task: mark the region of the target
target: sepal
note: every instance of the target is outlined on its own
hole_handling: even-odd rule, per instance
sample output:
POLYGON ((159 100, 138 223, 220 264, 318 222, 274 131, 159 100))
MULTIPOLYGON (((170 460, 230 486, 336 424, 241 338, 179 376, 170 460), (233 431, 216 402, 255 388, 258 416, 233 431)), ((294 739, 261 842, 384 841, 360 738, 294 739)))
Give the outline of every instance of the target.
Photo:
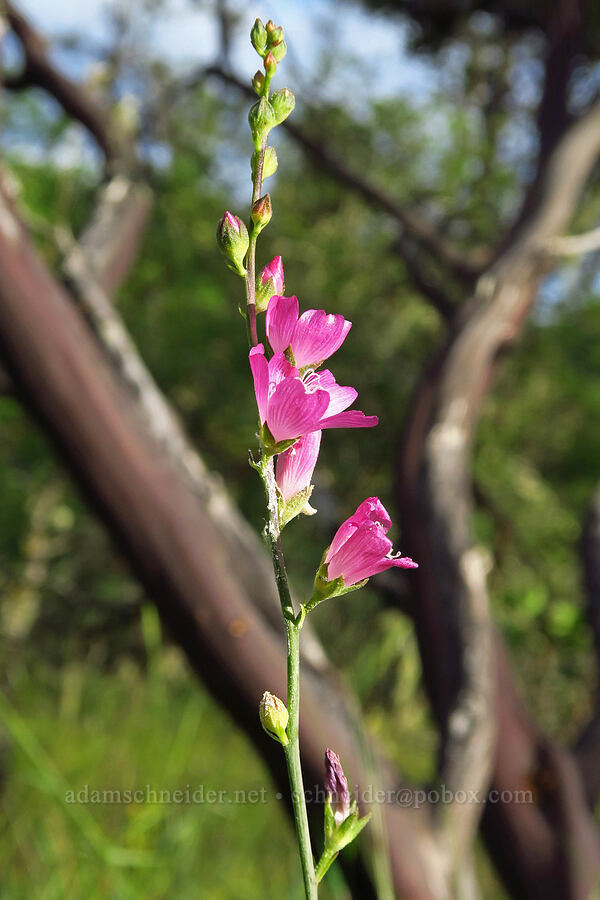
POLYGON ((327 549, 324 554, 320 565, 316 573, 313 588, 313 595, 306 605, 307 613, 324 600, 344 595, 359 589, 367 584, 368 578, 346 587, 341 576, 335 579, 329 580, 327 575, 328 569, 328 564, 324 562, 327 551, 327 549))
POLYGON ((281 530, 294 518, 301 514, 312 516, 318 511, 308 503, 315 485, 310 485, 299 492, 286 502, 280 497, 279 500, 279 522, 281 530))

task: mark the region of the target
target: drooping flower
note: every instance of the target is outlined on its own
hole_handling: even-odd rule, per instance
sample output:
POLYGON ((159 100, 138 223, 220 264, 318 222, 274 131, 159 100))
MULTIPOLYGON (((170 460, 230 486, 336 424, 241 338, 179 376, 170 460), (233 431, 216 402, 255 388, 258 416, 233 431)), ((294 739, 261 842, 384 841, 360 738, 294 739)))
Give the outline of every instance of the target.
POLYGON ((325 776, 324 785, 334 816, 336 825, 340 825, 350 814, 351 799, 347 781, 338 754, 328 747, 325 752, 325 776))
POLYGON ((318 457, 322 435, 322 431, 314 431, 303 436, 293 445, 277 457, 276 466, 276 481, 284 501, 288 502, 296 495, 305 490, 310 486, 312 476, 318 457))
POLYGON ((274 352, 284 352, 290 347, 294 363, 298 369, 316 368, 342 345, 350 329, 352 324, 341 315, 329 314, 322 310, 309 309, 299 317, 299 308, 297 296, 287 297, 276 295, 270 299, 266 319, 266 331, 269 342, 274 352))
POLYGON ((269 433, 263 435, 266 445, 272 442, 273 447, 287 441, 293 442, 305 434, 329 428, 358 427, 373 427, 379 422, 377 416, 366 416, 362 411, 346 409, 358 395, 353 388, 338 385, 330 372, 315 373, 311 372, 303 379, 297 368, 291 365, 282 352, 277 353, 267 362, 262 343, 251 349, 249 356, 261 426, 267 428, 269 433))
POLYGON ((389 515, 377 497, 368 498, 360 504, 355 513, 344 522, 337 531, 325 556, 324 563, 327 567, 327 582, 340 578, 346 588, 394 566, 404 568, 415 568, 419 566, 410 558, 392 554, 392 542, 386 535, 392 524, 389 515))

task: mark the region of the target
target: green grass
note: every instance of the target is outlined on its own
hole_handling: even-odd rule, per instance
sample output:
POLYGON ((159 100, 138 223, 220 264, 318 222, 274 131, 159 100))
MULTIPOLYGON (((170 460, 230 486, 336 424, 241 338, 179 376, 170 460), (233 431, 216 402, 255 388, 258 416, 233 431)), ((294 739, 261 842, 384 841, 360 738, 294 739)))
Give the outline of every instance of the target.
MULTIPOLYGON (((301 898, 301 880, 291 825, 263 764, 248 742, 190 674, 177 649, 154 646, 148 673, 127 658, 113 671, 100 671, 91 663, 74 663, 62 669, 51 669, 41 664, 10 668, 10 681, 0 708, 6 742, 3 754, 4 782, 1 793, 0 860, 4 900, 45 900, 127 898, 194 900, 202 896, 217 900, 264 898, 301 898), (190 793, 204 789, 204 802, 128 802, 69 803, 87 785, 88 799, 97 791, 149 790, 190 793), (235 803, 236 792, 253 792, 253 802, 235 803), (223 802, 211 802, 210 791, 221 791, 223 802)), ((325 898, 346 896, 333 872, 330 887, 322 892, 325 898)))

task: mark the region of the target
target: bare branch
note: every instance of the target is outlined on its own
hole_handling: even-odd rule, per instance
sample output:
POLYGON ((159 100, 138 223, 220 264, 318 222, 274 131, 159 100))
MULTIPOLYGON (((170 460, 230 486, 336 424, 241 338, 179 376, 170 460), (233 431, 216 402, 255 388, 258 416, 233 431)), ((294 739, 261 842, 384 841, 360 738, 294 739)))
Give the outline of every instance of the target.
POLYGON ((47 53, 47 43, 31 24, 9 1, 5 5, 9 25, 22 44, 25 57, 25 65, 23 71, 15 76, 5 76, 4 85, 7 89, 16 91, 35 86, 42 88, 52 95, 68 114, 78 121, 90 132, 109 161, 118 156, 118 148, 110 128, 110 120, 108 112, 97 105, 81 87, 61 73, 50 60, 47 53))
MULTIPOLYGON (((545 160, 532 196, 526 199, 527 213, 496 261, 479 280, 474 295, 461 310, 446 347, 432 363, 417 396, 404 449, 400 493, 406 549, 421 563, 416 575, 419 597, 414 608, 427 685, 445 738, 442 780, 452 790, 484 790, 488 780, 494 715, 493 698, 492 646, 485 575, 488 564, 473 539, 471 518, 472 503, 469 470, 472 437, 483 398, 490 386, 499 352, 516 339, 536 295, 541 277, 547 266, 541 249, 565 228, 600 152, 600 101, 576 123, 572 124, 545 160)), ((455 860, 471 841, 480 811, 472 804, 452 804, 444 810, 441 828, 455 860)), ((554 863, 547 857, 547 869, 528 870, 525 859, 519 877, 538 886, 544 870, 544 896, 560 896, 553 877, 554 863)), ((518 842, 518 812, 508 803, 502 811, 503 842, 518 842)), ((510 753, 508 730, 501 717, 496 753, 510 753)), ((591 875, 580 869, 567 872, 567 877, 582 890, 591 875)), ((528 746, 537 738, 518 721, 511 724, 528 746)), ((600 872, 599 848, 594 844, 590 860, 591 871, 600 872)), ((578 810, 580 826, 586 831, 586 810, 578 810)), ((515 768, 512 775, 525 781, 528 772, 515 768)), ((534 814, 544 819, 544 808, 538 806, 534 814)), ((567 790, 565 782, 557 790, 567 790)))
MULTIPOLYGON (((382 188, 371 182, 360 173, 349 166, 322 141, 308 134, 304 129, 288 119, 282 124, 286 131, 317 165, 329 173, 340 183, 346 185, 376 207, 381 209, 398 222, 404 232, 445 267, 462 283, 471 287, 480 271, 478 266, 471 261, 469 257, 454 246, 436 227, 413 210, 407 209, 397 202, 382 188)), ((171 102, 204 81, 206 77, 213 76, 243 92, 250 97, 256 97, 247 83, 218 64, 196 69, 169 87, 167 96, 171 102)))
POLYGON ((574 750, 583 779, 589 805, 593 809, 600 796, 600 768, 597 763, 600 750, 600 486, 597 486, 589 506, 582 532, 580 545, 583 565, 584 580, 587 596, 587 617, 593 634, 597 669, 596 701, 594 715, 578 737, 574 750))
POLYGON ((549 253, 559 256, 574 256, 600 250, 600 226, 582 234, 576 235, 555 237, 548 242, 547 248, 549 253))

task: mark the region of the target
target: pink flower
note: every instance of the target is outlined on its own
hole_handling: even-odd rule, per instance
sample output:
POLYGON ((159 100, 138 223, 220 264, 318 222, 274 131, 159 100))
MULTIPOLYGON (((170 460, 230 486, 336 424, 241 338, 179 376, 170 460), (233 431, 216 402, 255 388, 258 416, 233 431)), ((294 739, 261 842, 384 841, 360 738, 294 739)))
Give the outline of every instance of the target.
POLYGON ((280 294, 284 289, 284 272, 281 256, 276 256, 271 262, 262 269, 260 275, 261 283, 265 284, 272 278, 272 290, 273 294, 280 294))
POLYGON ((361 411, 355 410, 346 411, 358 394, 353 388, 337 385, 331 372, 311 373, 303 380, 297 368, 291 365, 282 352, 278 352, 267 362, 262 343, 250 350, 249 356, 261 426, 267 426, 275 444, 285 441, 297 439, 305 434, 329 428, 346 427, 373 427, 379 422, 377 416, 366 416, 361 411))
POLYGON ((319 366, 324 360, 328 358, 343 344, 352 324, 341 315, 328 314, 321 310, 309 309, 298 318, 299 309, 297 296, 285 297, 275 294, 271 299, 267 310, 266 329, 268 340, 274 352, 285 352, 290 346, 295 365, 300 369, 319 366))
POLYGON ((320 447, 322 431, 314 431, 303 436, 292 446, 278 456, 276 464, 276 481, 284 500, 288 502, 297 494, 309 487, 318 456, 320 447))
POLYGON ((409 558, 392 555, 392 543, 386 536, 392 524, 390 517, 378 498, 374 497, 367 499, 360 504, 355 513, 342 524, 336 533, 324 559, 327 566, 327 580, 332 581, 342 577, 345 588, 394 566, 405 568, 415 568, 419 565, 409 558))
POLYGON ((332 807, 336 825, 340 825, 350 814, 351 800, 348 784, 338 754, 327 747, 325 754, 325 775, 324 786, 332 807))

